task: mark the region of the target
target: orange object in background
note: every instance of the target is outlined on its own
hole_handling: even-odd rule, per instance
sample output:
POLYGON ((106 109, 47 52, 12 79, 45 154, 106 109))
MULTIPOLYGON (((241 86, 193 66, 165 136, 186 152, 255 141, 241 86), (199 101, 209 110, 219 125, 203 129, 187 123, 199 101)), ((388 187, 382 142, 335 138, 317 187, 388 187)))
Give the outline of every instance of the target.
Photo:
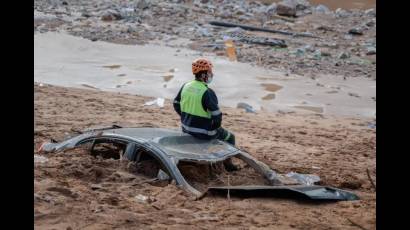
POLYGON ((227 55, 230 61, 237 61, 236 50, 235 46, 232 40, 229 39, 225 41, 225 46, 227 55))

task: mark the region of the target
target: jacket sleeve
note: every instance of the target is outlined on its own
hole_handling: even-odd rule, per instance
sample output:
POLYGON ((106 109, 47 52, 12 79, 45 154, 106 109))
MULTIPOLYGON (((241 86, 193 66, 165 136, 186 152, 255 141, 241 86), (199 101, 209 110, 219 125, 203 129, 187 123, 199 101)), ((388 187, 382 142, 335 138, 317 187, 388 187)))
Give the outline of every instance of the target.
POLYGON ((184 84, 179 91, 177 95, 174 99, 173 104, 174 109, 178 114, 180 117, 181 115, 180 103, 181 97, 181 93, 183 88, 185 84, 184 84))
POLYGON ((212 89, 208 88, 208 89, 204 94, 202 98, 202 104, 205 111, 209 111, 211 113, 212 125, 211 129, 216 129, 220 127, 221 127, 222 118, 222 114, 220 110, 219 109, 217 96, 216 95, 212 89))

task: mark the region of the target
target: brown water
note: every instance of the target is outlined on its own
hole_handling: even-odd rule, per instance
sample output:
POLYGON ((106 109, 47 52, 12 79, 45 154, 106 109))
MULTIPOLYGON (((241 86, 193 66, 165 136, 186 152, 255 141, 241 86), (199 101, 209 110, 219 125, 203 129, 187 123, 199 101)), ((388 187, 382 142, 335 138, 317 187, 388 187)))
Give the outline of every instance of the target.
POLYGON ((308 106, 294 106, 295 108, 307 110, 318 113, 323 113, 323 109, 322 107, 308 106))
MULTIPOLYGON (((181 48, 178 56, 174 56, 177 49, 160 45, 131 46, 108 43, 99 41, 95 42, 61 33, 44 33, 35 35, 34 81, 44 83, 70 87, 91 88, 95 90, 111 91, 141 95, 159 98, 173 99, 183 83, 192 80, 191 64, 192 60, 199 57, 196 51, 181 48)), ((373 117, 375 113, 375 81, 362 78, 353 78, 346 81, 340 77, 324 75, 318 75, 316 79, 312 79, 294 75, 287 75, 279 70, 269 70, 253 66, 246 63, 231 62, 225 57, 221 57, 210 54, 205 55, 213 61, 217 75, 211 86, 218 96, 221 106, 236 107, 239 102, 250 104, 256 111, 264 107, 268 111, 297 111, 303 113, 318 113, 373 117), (338 93, 328 93, 337 89, 338 93)))
POLYGON ((271 100, 275 98, 275 94, 271 93, 273 94, 267 94, 266 96, 262 97, 262 100, 271 100))
POLYGON ((275 92, 283 88, 282 86, 270 83, 262 83, 261 86, 262 86, 266 89, 265 90, 272 92, 275 92))
MULTIPOLYGON (((376 6, 376 0, 309 0, 309 1, 311 5, 315 5, 322 4, 328 7, 328 8, 332 10, 336 10, 337 8, 350 9, 364 9, 375 8, 376 6)), ((264 0, 261 2, 268 3, 279 2, 282 0, 264 0)))
POLYGON ((121 65, 107 65, 102 67, 112 69, 117 69, 121 67, 121 65))

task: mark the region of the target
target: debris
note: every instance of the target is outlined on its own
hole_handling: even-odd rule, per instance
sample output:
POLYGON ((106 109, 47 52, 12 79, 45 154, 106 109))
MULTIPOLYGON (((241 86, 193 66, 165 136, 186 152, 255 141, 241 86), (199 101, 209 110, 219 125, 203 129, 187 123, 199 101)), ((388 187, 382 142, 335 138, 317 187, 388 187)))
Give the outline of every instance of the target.
POLYGON ((100 90, 98 88, 88 84, 82 83, 84 84, 79 84, 84 87, 100 90))
POLYGON ((303 11, 309 8, 310 6, 310 5, 309 1, 305 0, 291 0, 295 2, 296 6, 296 10, 301 11, 303 11))
POLYGON ((97 190, 102 189, 104 188, 100 185, 98 184, 93 184, 89 187, 93 190, 97 190))
POLYGON ((341 52, 338 56, 339 59, 346 59, 350 57, 350 54, 346 52, 341 52))
POLYGON ((367 16, 371 16, 376 17, 376 9, 372 8, 367 10, 366 9, 365 13, 367 16))
POLYGON ((283 34, 284 35, 299 36, 303 37, 303 36, 307 37, 311 37, 318 38, 318 37, 307 34, 296 34, 292 32, 280 30, 276 30, 263 28, 250 26, 238 24, 229 23, 214 21, 212 21, 208 23, 215 26, 232 27, 237 27, 241 28, 245 30, 254 31, 259 31, 266 32, 283 34))
POLYGON ((137 0, 135 4, 135 8, 142 10, 145 10, 149 8, 150 6, 150 1, 144 0, 137 0))
POLYGON ((116 65, 109 65, 103 66, 104 68, 115 69, 119 68, 122 66, 120 65, 114 64, 116 65))
POLYGON ((353 93, 349 92, 348 95, 351 96, 359 98, 361 97, 356 93, 353 93))
POLYGON ((352 219, 347 218, 348 221, 353 225, 363 230, 369 230, 365 228, 351 220, 352 219))
POLYGON ((296 17, 296 5, 294 2, 290 1, 283 1, 279 3, 278 3, 276 8, 276 12, 278 15, 285 16, 296 17))
POLYGON ((277 5, 274 1, 272 4, 267 7, 265 12, 268 16, 269 17, 274 17, 276 12, 277 6, 277 5))
POLYGON ((104 13, 101 17, 101 20, 104 21, 108 21, 121 20, 122 18, 121 14, 119 12, 112 10, 108 10, 108 11, 104 13))
POLYGON ((314 57, 316 60, 320 60, 322 56, 324 56, 321 51, 320 49, 316 50, 314 53, 314 57))
POLYGON ((331 55, 332 54, 328 51, 330 50, 324 49, 319 50, 321 51, 321 55, 326 57, 330 57, 331 55))
POLYGON ((137 202, 144 203, 148 203, 149 197, 145 196, 141 194, 138 194, 138 195, 134 197, 137 202))
POLYGON ((375 19, 372 20, 367 22, 366 21, 366 26, 371 27, 376 25, 375 19))
POLYGON ((271 94, 268 94, 263 97, 262 96, 262 100, 270 100, 275 99, 275 94, 273 93, 269 93, 271 94))
POLYGON ((271 15, 273 16, 269 16, 273 19, 278 19, 293 23, 295 23, 295 20, 291 18, 281 16, 277 15, 271 15))
POLYGON ((313 28, 317 30, 328 31, 334 31, 334 29, 332 27, 324 25, 318 25, 313 28))
POLYGON ((163 98, 159 98, 155 99, 155 100, 144 103, 144 107, 145 105, 150 106, 155 104, 162 108, 163 106, 164 108, 164 103, 165 99, 163 98))
POLYGON ((375 55, 376 53, 376 47, 370 46, 372 47, 367 47, 367 50, 366 55, 375 55))
POLYGON ((250 43, 264 45, 274 46, 283 47, 281 48, 287 47, 286 43, 284 40, 280 39, 270 38, 262 37, 250 36, 240 32, 231 32, 233 33, 229 33, 229 37, 231 37, 235 39, 236 40, 241 41, 246 43, 250 43))
POLYGON ((227 39, 225 42, 225 46, 227 55, 230 61, 237 61, 236 51, 235 46, 232 40, 231 39, 227 39))
POLYGON ((321 4, 320 4, 314 8, 314 12, 317 13, 322 14, 326 14, 330 13, 330 12, 329 8, 321 4))
POLYGON ((174 75, 170 73, 166 73, 168 74, 161 76, 163 77, 165 82, 167 82, 171 80, 174 76, 174 75))
POLYGON ((255 111, 252 106, 251 106, 248 104, 241 102, 237 104, 237 108, 242 108, 246 110, 246 112, 255 113, 255 111))
POLYGON ((347 32, 350 34, 355 35, 363 35, 363 31, 364 29, 360 27, 356 27, 351 29, 347 32))
POLYGON ((309 52, 314 52, 315 50, 313 46, 311 45, 307 45, 303 47, 303 49, 309 52))
POLYGON ((169 180, 170 178, 168 174, 163 171, 164 170, 159 169, 157 177, 159 180, 169 180))
POLYGON ((45 157, 37 154, 34 154, 34 163, 44 163, 48 161, 48 158, 45 157))
POLYGON ((366 170, 368 178, 371 184, 375 191, 376 191, 376 186, 373 181, 370 175, 369 169, 367 168, 366 170))
POLYGON ((336 17, 341 18, 345 18, 350 16, 350 12, 349 14, 346 10, 339 8, 337 10, 336 8, 335 14, 336 12, 336 17))
POLYGON ((320 177, 316 175, 310 174, 301 174, 293 172, 289 172, 291 173, 287 173, 285 176, 296 180, 300 183, 306 185, 315 185, 313 184, 320 181, 320 177))

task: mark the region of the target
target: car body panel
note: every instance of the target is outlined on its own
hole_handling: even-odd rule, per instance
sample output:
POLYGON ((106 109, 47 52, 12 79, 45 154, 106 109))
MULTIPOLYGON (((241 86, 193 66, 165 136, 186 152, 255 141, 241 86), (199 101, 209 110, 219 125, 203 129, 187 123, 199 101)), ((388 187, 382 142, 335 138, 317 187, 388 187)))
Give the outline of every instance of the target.
POLYGON ((356 195, 347 191, 325 186, 311 186, 291 185, 285 186, 279 182, 277 173, 267 165, 253 157, 249 154, 225 142, 218 140, 203 140, 197 139, 176 129, 150 128, 124 128, 116 126, 94 129, 90 129, 81 134, 67 139, 59 143, 46 143, 41 146, 39 151, 48 152, 53 152, 76 147, 88 142, 93 144, 101 140, 108 140, 114 142, 116 141, 128 144, 122 156, 131 161, 135 161, 135 156, 137 148, 144 148, 150 152, 165 168, 170 177, 175 180, 177 185, 189 192, 194 194, 198 198, 203 197, 206 193, 231 191, 233 196, 236 193, 248 194, 271 195, 282 193, 298 194, 310 199, 319 200, 350 200, 359 199, 356 195), (240 186, 210 187, 205 193, 201 193, 189 184, 179 170, 177 166, 179 161, 189 161, 199 163, 209 163, 220 162, 231 157, 236 157, 242 160, 253 168, 268 180, 272 186, 240 186))

